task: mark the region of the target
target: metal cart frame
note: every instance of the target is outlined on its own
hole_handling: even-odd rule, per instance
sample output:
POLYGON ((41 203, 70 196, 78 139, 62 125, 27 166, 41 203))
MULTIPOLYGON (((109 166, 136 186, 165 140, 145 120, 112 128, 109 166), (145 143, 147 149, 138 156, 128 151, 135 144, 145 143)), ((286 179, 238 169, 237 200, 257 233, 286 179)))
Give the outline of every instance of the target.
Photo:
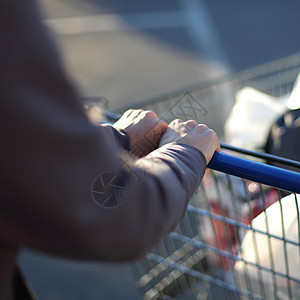
MULTIPOLYGON (((300 270, 293 272, 293 261, 300 261, 300 197, 300 173, 290 171, 221 152, 215 154, 209 165, 203 182, 191 201, 183 220, 179 223, 175 230, 166 237, 144 258, 132 266, 141 295, 144 299, 297 299, 300 295, 300 270), (297 230, 296 238, 290 238, 286 224, 286 195, 294 208, 295 226, 297 230), (275 202, 278 207, 281 234, 273 233, 269 210, 275 202), (263 228, 257 227, 253 212, 253 204, 259 198, 262 208, 259 214, 264 223, 263 228), (245 254, 250 248, 252 249, 252 260, 245 254), (281 256, 276 255, 275 245, 279 245, 281 256), (248 239, 248 248, 242 245, 246 235, 248 239), (262 249, 266 254, 263 261, 261 255, 262 249), (251 193, 253 185, 256 189, 256 193, 251 193), (278 257, 282 267, 278 268, 278 257), (290 252, 298 254, 291 257, 290 252), (272 203, 268 200, 271 196, 272 203)), ((255 68, 205 84, 189 87, 171 94, 142 102, 129 107, 154 110, 161 118, 170 121, 178 116, 182 119, 195 119, 199 122, 205 122, 222 136, 224 123, 233 105, 236 92, 242 88, 249 86, 276 97, 281 97, 290 93, 300 69, 300 53, 293 56, 255 68), (201 103, 194 100, 201 99, 201 103)), ((222 147, 260 159, 279 160, 284 164, 299 167, 299 163, 246 150, 222 144, 222 147)), ((119 116, 113 113, 107 113, 107 117, 113 120, 119 116)), ((121 108, 116 114, 124 111, 128 108, 121 108)))

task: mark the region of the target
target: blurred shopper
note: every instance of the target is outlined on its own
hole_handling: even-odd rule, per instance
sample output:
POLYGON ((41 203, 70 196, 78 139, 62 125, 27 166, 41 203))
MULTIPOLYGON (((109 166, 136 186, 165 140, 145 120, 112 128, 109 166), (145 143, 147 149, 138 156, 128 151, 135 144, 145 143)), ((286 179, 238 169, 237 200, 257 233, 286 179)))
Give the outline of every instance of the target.
POLYGON ((90 123, 83 111, 76 92, 67 79, 48 32, 43 25, 36 3, 32 0, 25 1, 5 0, 0 2, 0 32, 1 46, 0 53, 1 139, 0 244, 0 299, 32 299, 16 266, 16 259, 21 245, 53 255, 74 259, 88 260, 121 261, 134 259, 144 254, 172 229, 183 216, 188 202, 200 182, 206 166, 219 144, 216 134, 204 125, 199 125, 194 121, 183 122, 176 120, 163 138, 168 143, 155 150, 168 126, 157 119, 155 113, 148 111, 130 110, 113 126, 107 125, 95 126, 90 123), (91 191, 93 182, 101 174, 117 174, 120 183, 126 190, 124 201, 113 209, 109 209, 93 200, 91 191), (126 169, 120 155, 120 150, 133 151, 136 146, 142 151, 141 160, 127 161, 126 169), (132 170, 142 176, 138 181, 132 170))

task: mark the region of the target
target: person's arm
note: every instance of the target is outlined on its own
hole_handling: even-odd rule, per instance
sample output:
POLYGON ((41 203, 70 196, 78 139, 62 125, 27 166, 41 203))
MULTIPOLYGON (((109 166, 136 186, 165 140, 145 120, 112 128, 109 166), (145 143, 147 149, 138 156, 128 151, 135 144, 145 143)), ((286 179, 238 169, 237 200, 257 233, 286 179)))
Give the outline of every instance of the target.
POLYGON ((107 128, 110 129, 113 136, 115 140, 119 145, 119 146, 125 150, 130 151, 130 139, 129 135, 124 129, 120 129, 115 127, 111 124, 107 123, 103 123, 99 125, 107 128))
POLYGON ((153 152, 150 157, 146 157, 135 163, 132 169, 139 174, 143 174, 142 180, 137 181, 134 175, 124 173, 119 153, 120 145, 115 139, 110 129, 103 126, 94 126, 86 119, 76 94, 66 78, 47 32, 40 23, 33 1, 21 1, 12 0, 0 2, 0 36, 3 46, 0 50, 1 141, 0 154, 1 169, 0 214, 0 240, 12 244, 20 244, 45 252, 71 258, 119 261, 134 258, 145 253, 165 234, 173 228, 183 215, 188 200, 198 185, 205 168, 205 159, 199 151, 187 145, 169 144, 153 152), (100 175, 109 173, 120 174, 125 178, 127 193, 123 203, 112 209, 103 208, 92 198, 92 188, 94 180, 100 175))

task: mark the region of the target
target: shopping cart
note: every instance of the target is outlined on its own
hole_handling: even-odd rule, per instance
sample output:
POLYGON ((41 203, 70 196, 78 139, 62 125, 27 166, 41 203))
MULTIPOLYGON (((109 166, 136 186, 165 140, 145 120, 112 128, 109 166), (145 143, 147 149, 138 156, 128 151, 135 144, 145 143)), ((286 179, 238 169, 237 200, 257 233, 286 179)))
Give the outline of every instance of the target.
MULTIPOLYGON (((216 153, 209 165, 202 183, 190 202, 184 217, 177 227, 157 245, 153 249, 150 253, 132 266, 138 287, 144 299, 300 299, 300 196, 300 173, 278 168, 265 164, 265 160, 279 162, 283 165, 299 168, 299 163, 243 149, 239 149, 222 143, 223 149, 236 152, 234 156, 229 153, 216 153), (247 158, 237 157, 236 154, 247 155, 247 158), (260 162, 248 160, 251 156, 260 162), (257 209, 257 203, 261 204, 261 208, 257 209)), ((182 90, 167 96, 143 102, 131 107, 154 110, 161 118, 169 121, 177 117, 201 121, 214 129, 222 136, 225 121, 233 105, 236 92, 244 87, 250 86, 275 97, 281 97, 289 94, 300 69, 300 54, 203 85, 186 88, 188 95, 182 90), (201 103, 194 102, 195 99, 201 99, 201 103)), ((106 116, 112 120, 119 116, 109 112, 106 116)))

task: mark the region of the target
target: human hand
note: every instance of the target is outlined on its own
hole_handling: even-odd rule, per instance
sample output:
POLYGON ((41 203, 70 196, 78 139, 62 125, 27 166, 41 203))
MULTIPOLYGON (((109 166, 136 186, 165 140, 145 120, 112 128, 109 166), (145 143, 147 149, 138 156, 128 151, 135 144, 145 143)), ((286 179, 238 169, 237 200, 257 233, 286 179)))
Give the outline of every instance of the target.
POLYGON ((175 119, 170 123, 168 128, 164 135, 162 137, 160 141, 159 146, 160 147, 168 143, 177 141, 186 135, 193 127, 197 125, 197 121, 191 120, 184 122, 183 121, 179 119, 175 119))
POLYGON ((130 139, 130 151, 138 157, 142 157, 148 154, 157 148, 160 140, 163 135, 169 126, 164 122, 159 120, 157 116, 153 111, 149 111, 129 109, 122 116, 113 126, 117 128, 125 130, 128 134, 130 139))
POLYGON ((181 122, 183 121, 177 119, 169 124, 169 128, 166 132, 161 139, 160 146, 172 142, 177 142, 189 145, 194 147, 201 151, 205 157, 208 164, 212 157, 215 151, 220 151, 220 146, 218 138, 216 134, 213 130, 208 128, 205 124, 197 124, 197 122, 193 120, 190 120, 186 122, 181 122))

